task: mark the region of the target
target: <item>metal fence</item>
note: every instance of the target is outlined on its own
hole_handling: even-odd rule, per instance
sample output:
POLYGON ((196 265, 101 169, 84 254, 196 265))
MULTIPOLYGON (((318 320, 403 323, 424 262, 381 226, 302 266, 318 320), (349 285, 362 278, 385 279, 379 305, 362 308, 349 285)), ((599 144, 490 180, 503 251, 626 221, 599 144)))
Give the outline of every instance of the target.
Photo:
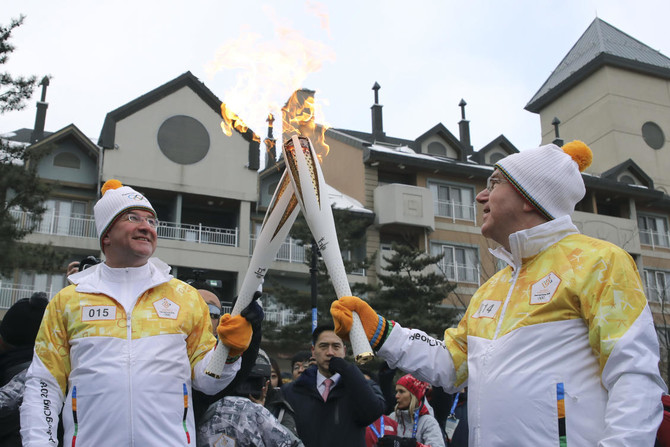
POLYGON ((158 237, 164 239, 218 245, 231 246, 235 247, 238 246, 238 228, 229 229, 214 227, 209 227, 201 225, 184 224, 169 222, 161 222, 157 230, 158 237))
MULTIPOLYGON (((301 245, 301 241, 288 237, 281 245, 275 258, 276 261, 281 261, 293 263, 305 263, 305 247, 301 245)), ((249 255, 251 256, 258 240, 252 235, 250 238, 250 250, 249 255)))
MULTIPOLYGON (((281 310, 264 310, 264 317, 265 321, 269 321, 275 323, 281 327, 286 325, 295 323, 305 318, 307 314, 305 313, 295 313, 290 309, 285 309, 281 310)), ((231 306, 222 306, 222 314, 229 313, 233 310, 231 306)))
MULTIPOLYGON (((37 290, 30 286, 14 285, 8 286, 2 285, 0 288, 0 309, 8 309, 19 299, 31 297, 37 290)), ((58 290, 46 290, 47 295, 50 300, 60 289, 59 287, 58 290)))
MULTIPOLYGON (((19 210, 11 210, 10 212, 20 229, 32 229, 35 233, 88 238, 97 238, 97 233, 93 216, 87 215, 77 215, 63 216, 52 213, 44 213, 40 219, 36 219, 33 214, 19 210)), ((230 246, 237 247, 238 243, 239 231, 237 227, 232 229, 204 226, 200 224, 187 224, 161 221, 157 231, 159 239, 175 240, 207 244, 230 246)))

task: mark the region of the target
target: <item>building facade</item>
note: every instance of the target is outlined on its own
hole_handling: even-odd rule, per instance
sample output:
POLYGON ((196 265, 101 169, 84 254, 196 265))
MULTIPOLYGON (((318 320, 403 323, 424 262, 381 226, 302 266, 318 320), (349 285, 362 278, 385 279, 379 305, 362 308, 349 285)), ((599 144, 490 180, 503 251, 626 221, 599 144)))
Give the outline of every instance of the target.
MULTIPOLYGON (((39 166, 40 177, 55 184, 53 196, 47 204, 48 211, 36 231, 25 239, 30 242, 48 242, 71 252, 73 260, 100 253, 91 216, 101 182, 114 177, 148 195, 161 218, 157 255, 173 267, 175 276, 184 279, 202 275, 220 289, 225 301, 232 301, 243 279, 257 233, 284 164, 272 152, 260 172, 259 142, 251 131, 225 136, 220 130, 220 100, 189 72, 109 112, 95 144, 73 125, 50 134, 32 145, 54 144, 55 149, 39 166)), ((594 150, 594 163, 584 175, 587 195, 578 205, 573 220, 583 233, 616 243, 632 255, 641 273, 652 309, 662 326, 670 279, 669 180, 662 167, 670 165, 670 147, 666 133, 670 126, 670 60, 600 19, 596 19, 526 107, 540 116, 543 142, 582 139, 594 150)), ((356 257, 375 255, 375 262, 365 271, 350 272, 350 280, 375 284, 393 242, 410 243, 443 259, 433 268, 458 287, 445 300, 444 305, 463 310, 478 287, 501 267, 487 251, 494 246, 480 235, 481 210, 475 203, 475 195, 483 189, 496 161, 519 150, 503 134, 477 150, 472 147, 465 100, 459 104, 462 118, 455 133, 439 122, 414 139, 395 138, 384 131, 378 84, 374 86, 370 132, 330 127, 325 134, 330 151, 321 164, 332 199, 345 209, 373 214, 361 252, 343 254, 356 257)), ((308 288, 309 271, 302 246, 289 238, 271 268, 270 277, 294 288, 308 288)), ((64 271, 46 275, 19 272, 2 282, 1 309, 32 290, 57 291, 64 283, 64 271)), ((26 131, 17 131, 12 138, 18 142, 26 131)), ((306 98, 315 92, 301 91, 306 98)))

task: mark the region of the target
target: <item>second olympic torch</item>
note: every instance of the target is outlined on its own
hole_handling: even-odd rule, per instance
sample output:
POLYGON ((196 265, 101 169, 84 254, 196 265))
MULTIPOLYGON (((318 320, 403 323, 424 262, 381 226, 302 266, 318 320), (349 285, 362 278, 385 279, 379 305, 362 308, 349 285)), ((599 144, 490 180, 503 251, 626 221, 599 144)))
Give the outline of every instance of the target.
MULTIPOLYGON (((237 315, 252 302, 254 293, 258 290, 269 267, 275 258, 280 247, 285 240, 298 213, 298 203, 293 192, 293 187, 285 171, 279 183, 267 212, 255 245, 248 269, 242 283, 237 300, 230 315, 237 315)), ((204 373, 217 378, 221 376, 228 354, 228 348, 219 341, 207 367, 204 373)))
MULTIPOLYGON (((283 153, 296 196, 311 232, 317 244, 322 256, 338 298, 351 295, 351 292, 338 243, 331 206, 321 168, 310 140, 305 137, 294 135, 283 144, 283 153)), ((353 325, 349 335, 356 362, 364 363, 372 359, 374 355, 358 315, 353 312, 353 325)))

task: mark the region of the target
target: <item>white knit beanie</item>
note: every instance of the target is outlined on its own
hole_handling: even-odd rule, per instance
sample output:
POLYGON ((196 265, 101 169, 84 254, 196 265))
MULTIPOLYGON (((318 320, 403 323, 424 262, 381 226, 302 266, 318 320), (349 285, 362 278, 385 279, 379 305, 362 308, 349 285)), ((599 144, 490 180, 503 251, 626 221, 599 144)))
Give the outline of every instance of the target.
POLYGON ((101 246, 103 237, 120 215, 129 210, 146 210, 156 216, 156 213, 151 204, 144 196, 130 187, 122 185, 120 181, 112 179, 104 183, 101 190, 103 195, 99 201, 94 205, 94 216, 99 239, 101 246))
POLYGON ((589 147, 581 141, 576 140, 565 145, 561 148, 553 144, 547 145, 513 154, 500 160, 495 166, 516 189, 541 213, 549 220, 572 214, 576 205, 585 196, 585 188, 581 173, 592 162, 592 153, 589 147))

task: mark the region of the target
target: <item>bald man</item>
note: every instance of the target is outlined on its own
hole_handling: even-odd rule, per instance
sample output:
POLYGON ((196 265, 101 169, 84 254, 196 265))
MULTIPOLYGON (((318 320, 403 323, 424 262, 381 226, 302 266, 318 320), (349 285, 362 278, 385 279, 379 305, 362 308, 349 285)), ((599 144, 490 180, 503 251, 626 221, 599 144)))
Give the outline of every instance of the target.
POLYGON ((220 299, 215 290, 203 281, 195 281, 189 284, 195 288, 208 306, 210 314, 212 328, 212 332, 216 338, 217 334, 216 329, 219 323, 222 308, 220 299))

